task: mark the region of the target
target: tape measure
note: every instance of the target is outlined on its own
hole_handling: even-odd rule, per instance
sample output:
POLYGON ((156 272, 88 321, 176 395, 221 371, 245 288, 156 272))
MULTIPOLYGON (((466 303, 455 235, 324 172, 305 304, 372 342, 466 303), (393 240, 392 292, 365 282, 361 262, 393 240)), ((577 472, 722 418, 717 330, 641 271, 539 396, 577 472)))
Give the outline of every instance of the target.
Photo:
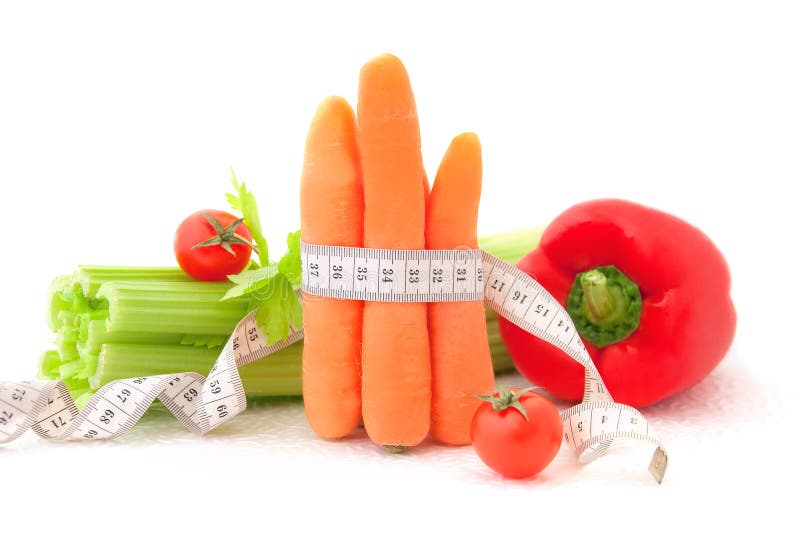
MULTIPOLYGON (((499 314, 535 336, 557 346, 585 368, 584 398, 581 403, 563 412, 564 438, 583 464, 606 453, 616 438, 647 440, 657 445, 648 469, 660 484, 667 469, 668 458, 663 445, 642 414, 632 407, 614 402, 566 311, 541 285, 522 271, 481 250, 469 249, 445 250, 392 250, 315 245, 302 243, 301 248, 303 296, 317 296, 347 299, 392 302, 437 302, 482 300, 499 314)), ((130 429, 157 397, 192 432, 204 434, 245 409, 247 404, 237 368, 280 350, 303 337, 302 330, 292 330, 286 340, 267 346, 252 312, 239 323, 207 377, 194 373, 183 373, 117 380, 102 387, 79 413, 62 381, 30 381, 0 384, 0 443, 14 440, 30 428, 43 437, 62 440, 114 438, 130 429)))
POLYGON ((62 381, 40 381, 0 382, 0 443, 9 442, 19 437, 29 428, 44 438, 59 440, 89 440, 114 438, 130 430, 157 397, 179 421, 192 432, 204 434, 246 409, 246 399, 238 368, 276 352, 303 338, 302 330, 292 329, 286 339, 268 346, 256 323, 254 310, 239 322, 207 377, 191 372, 122 379, 111 382, 100 388, 80 412, 62 381))
POLYGON ((482 300, 484 296, 484 281, 482 267, 482 251, 474 249, 454 250, 393 250, 329 246, 301 243, 302 277, 303 292, 314 295, 345 299, 390 302, 444 302, 482 300))

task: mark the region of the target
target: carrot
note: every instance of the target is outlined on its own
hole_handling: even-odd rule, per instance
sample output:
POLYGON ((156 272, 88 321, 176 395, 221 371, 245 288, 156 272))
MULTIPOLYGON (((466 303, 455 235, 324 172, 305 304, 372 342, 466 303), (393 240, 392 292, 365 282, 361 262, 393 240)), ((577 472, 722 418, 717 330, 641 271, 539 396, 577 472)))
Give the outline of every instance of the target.
MULTIPOLYGON (((360 70, 358 117, 358 140, 363 172, 365 208, 364 225, 364 247, 398 249, 423 249, 425 245, 425 193, 419 128, 414 98, 405 68, 397 57, 386 54, 371 60, 360 70)), ((418 444, 426 437, 430 424, 431 373, 425 303, 385 303, 367 301, 364 308, 362 360, 362 414, 367 433, 374 442, 394 452, 418 444)))
MULTIPOLYGON (((303 241, 310 243, 361 247, 363 240, 363 190, 357 144, 354 112, 346 101, 338 97, 329 97, 319 106, 308 133, 301 182, 301 224, 303 241)), ((308 296, 303 297, 305 338, 302 365, 302 387, 306 416, 313 431, 323 438, 339 438, 348 435, 359 425, 361 417, 360 372, 360 354, 363 302, 308 296)))
MULTIPOLYGON (((458 445, 470 443, 471 420, 480 402, 473 394, 490 394, 494 388, 494 379, 486 327, 483 301, 430 303, 428 307, 428 327, 430 338, 432 371, 431 434, 437 440, 447 444, 458 445)), ((435 179, 429 202, 426 240, 428 249, 477 248, 477 218, 481 187, 482 168, 480 142, 474 133, 464 133, 453 140, 442 161, 435 179)))

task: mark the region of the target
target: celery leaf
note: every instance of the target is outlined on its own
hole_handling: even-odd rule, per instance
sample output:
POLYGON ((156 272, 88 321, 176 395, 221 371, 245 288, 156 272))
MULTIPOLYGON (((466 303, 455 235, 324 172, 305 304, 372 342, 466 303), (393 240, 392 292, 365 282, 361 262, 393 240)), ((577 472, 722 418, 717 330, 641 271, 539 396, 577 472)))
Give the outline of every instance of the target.
MULTIPOLYGON (((300 230, 287 234, 287 251, 277 263, 269 261, 268 248, 259 218, 256 200, 244 183, 240 183, 231 169, 234 192, 226 194, 227 201, 233 209, 241 213, 258 249, 259 255, 260 267, 252 260, 251 267, 238 274, 227 277, 233 284, 221 300, 243 297, 247 298, 250 311, 256 310, 256 324, 262 331, 269 346, 287 338, 293 327, 299 330, 302 326, 302 305, 295 291, 301 283, 300 230)), ((186 343, 203 342, 203 338, 185 338, 186 343)))
POLYGON ((244 182, 239 182, 232 167, 231 169, 232 183, 236 194, 227 193, 226 196, 229 203, 234 210, 241 212, 244 218, 244 222, 248 228, 258 249, 259 259, 262 266, 266 266, 269 262, 268 246, 261 225, 258 209, 257 202, 253 193, 248 190, 244 182))
POLYGON ((298 230, 294 232, 290 232, 287 236, 287 251, 280 260, 278 267, 281 273, 285 275, 290 282, 295 287, 299 287, 302 279, 301 274, 300 237, 302 231, 298 230))
POLYGON ((252 305, 256 306, 258 310, 256 314, 256 323, 266 336, 268 345, 273 344, 288 337, 292 325, 298 328, 302 326, 302 309, 290 281, 284 275, 280 274, 273 279, 273 288, 263 296, 254 299, 252 305))

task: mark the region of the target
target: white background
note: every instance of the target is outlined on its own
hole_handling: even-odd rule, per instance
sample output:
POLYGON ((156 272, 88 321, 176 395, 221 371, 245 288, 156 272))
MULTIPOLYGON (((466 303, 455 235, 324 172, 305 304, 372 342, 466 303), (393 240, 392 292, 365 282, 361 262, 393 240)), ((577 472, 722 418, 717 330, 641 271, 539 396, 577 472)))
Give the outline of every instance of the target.
POLYGON ((792 191, 800 180, 800 16, 793 2, 620 2, 501 3, 332 2, 326 5, 137 2, 1 3, 0 8, 0 213, 3 223, 0 311, 3 379, 31 377, 50 336, 44 324, 45 291, 51 278, 82 264, 172 264, 172 230, 185 215, 199 208, 224 207, 229 165, 255 189, 274 253, 282 251, 284 233, 298 227, 298 184, 305 132, 317 103, 329 93, 355 100, 360 63, 387 50, 404 59, 417 95, 426 168, 431 177, 451 137, 464 129, 478 132, 483 142, 485 173, 480 225, 482 233, 545 224, 569 205, 594 197, 624 197, 672 212, 702 228, 728 256, 739 320, 736 342, 725 362, 696 389, 645 411, 671 452, 671 467, 663 486, 652 484, 646 471, 650 448, 622 448, 590 466, 578 467, 566 447, 541 477, 522 483, 503 481, 484 468, 469 448, 449 449, 428 444, 400 459, 381 454, 361 436, 339 445, 314 440, 297 404, 254 409, 208 437, 195 438, 169 418, 150 418, 119 442, 96 445, 50 444, 31 436, 0 448, 0 539, 10 541, 26 527, 85 541, 145 540, 151 521, 177 541, 194 542, 230 535, 270 542, 279 538, 372 541, 501 538, 523 541, 584 538, 592 534, 630 541, 640 529, 657 541, 696 536, 781 537, 795 516, 778 492, 794 493, 798 479, 788 405, 799 361, 795 347, 798 293, 797 199, 792 191))

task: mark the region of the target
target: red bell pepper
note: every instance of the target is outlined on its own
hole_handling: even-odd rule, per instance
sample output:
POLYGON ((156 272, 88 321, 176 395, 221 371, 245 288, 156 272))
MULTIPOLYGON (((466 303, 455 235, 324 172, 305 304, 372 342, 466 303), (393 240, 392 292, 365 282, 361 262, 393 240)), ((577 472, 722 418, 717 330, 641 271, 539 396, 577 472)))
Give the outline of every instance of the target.
MULTIPOLYGON (((669 214, 623 200, 596 200, 574 206, 555 219, 544 232, 539 246, 516 265, 541 283, 569 312, 609 391, 617 402, 639 407, 651 404, 688 389, 706 376, 723 358, 732 343, 736 324, 736 315, 730 296, 730 275, 725 259, 709 238, 696 228, 669 214)), ((561 398, 578 401, 583 395, 584 369, 557 348, 529 334, 501 317, 500 332, 519 371, 532 382, 561 398)))

